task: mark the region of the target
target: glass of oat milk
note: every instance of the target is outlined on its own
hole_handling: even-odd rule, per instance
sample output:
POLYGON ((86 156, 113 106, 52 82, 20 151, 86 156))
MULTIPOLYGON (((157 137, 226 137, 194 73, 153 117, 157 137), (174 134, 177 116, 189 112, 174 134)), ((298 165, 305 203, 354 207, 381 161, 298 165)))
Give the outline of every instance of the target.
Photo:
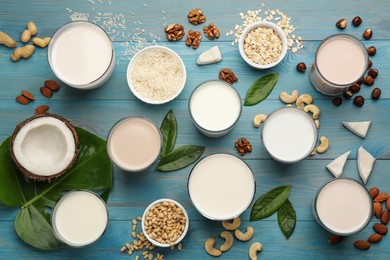
POLYGON ((262 127, 261 134, 261 140, 264 148, 274 160, 284 163, 294 163, 302 160, 308 156, 314 149, 316 145, 318 136, 316 126, 313 119, 307 113, 300 109, 293 107, 284 107, 273 112, 267 117, 262 127))
POLYGON ((72 247, 83 247, 91 244, 98 240, 102 236, 106 229, 109 217, 107 207, 104 201, 96 194, 87 190, 78 190, 69 192, 60 199, 54 208, 52 215, 52 224, 54 233, 59 240, 72 247))
POLYGON ((368 191, 362 184, 354 179, 342 177, 333 179, 321 187, 317 193, 313 205, 313 215, 317 222, 324 228, 333 234, 344 236, 352 235, 364 229, 371 219, 372 213, 372 200, 368 191))
POLYGON ((324 39, 316 51, 314 62, 311 67, 310 78, 313 86, 320 92, 327 95, 337 95, 341 94, 360 79, 364 74, 367 68, 368 62, 368 56, 366 48, 359 39, 351 35, 345 34, 336 34, 324 39))
POLYGON ((74 88, 87 90, 96 88, 102 85, 109 79, 113 72, 115 64, 115 57, 113 45, 109 37, 101 27, 92 23, 83 21, 75 21, 64 25, 55 32, 51 39, 48 49, 48 60, 51 68, 56 77, 66 84, 74 88))

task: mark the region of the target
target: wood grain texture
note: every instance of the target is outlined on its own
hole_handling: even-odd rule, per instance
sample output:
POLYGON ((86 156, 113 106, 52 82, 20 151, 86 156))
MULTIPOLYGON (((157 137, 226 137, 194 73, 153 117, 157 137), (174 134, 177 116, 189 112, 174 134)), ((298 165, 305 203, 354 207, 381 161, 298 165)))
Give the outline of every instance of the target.
MULTIPOLYGON (((385 191, 390 187, 389 169, 390 165, 390 93, 388 85, 390 81, 390 20, 388 16, 390 5, 387 1, 340 1, 278 0, 265 2, 265 8, 256 0, 230 1, 223 0, 205 1, 112 0, 110 5, 108 0, 90 0, 51 1, 47 0, 25 1, 2 0, 0 4, 0 29, 18 40, 28 21, 32 20, 37 24, 40 37, 50 36, 60 26, 69 21, 68 7, 74 12, 88 13, 91 21, 101 12, 123 13, 126 19, 127 31, 133 33, 139 28, 146 30, 143 36, 153 45, 149 32, 161 38, 157 44, 171 48, 181 56, 187 68, 187 81, 184 90, 172 103, 156 106, 145 104, 135 98, 127 86, 126 74, 128 62, 123 42, 131 40, 131 36, 113 38, 117 63, 111 79, 102 87, 91 91, 81 91, 65 86, 50 99, 44 98, 38 91, 46 79, 55 78, 47 62, 46 49, 37 49, 32 58, 14 63, 8 57, 13 51, 0 44, 0 143, 11 135, 17 123, 32 115, 37 106, 44 104, 50 106, 50 112, 59 114, 69 119, 75 124, 105 138, 113 124, 121 118, 132 115, 140 115, 150 118, 159 126, 168 110, 173 108, 180 126, 176 147, 188 144, 203 145, 207 147, 204 156, 219 152, 236 154, 233 141, 244 136, 253 143, 253 152, 243 157, 253 171, 256 181, 256 198, 273 187, 289 184, 293 186, 290 197, 297 213, 297 226, 290 239, 286 240, 277 225, 276 215, 257 222, 249 223, 249 210, 242 215, 242 229, 251 224, 255 229, 255 235, 251 241, 260 241, 264 246, 264 250, 258 257, 268 259, 387 259, 390 254, 390 239, 385 235, 381 243, 364 252, 355 249, 352 244, 356 239, 367 239, 372 233, 371 226, 375 219, 362 232, 347 238, 339 245, 331 246, 327 244, 328 233, 315 222, 312 216, 312 203, 318 188, 333 177, 324 167, 332 160, 346 151, 352 150, 342 175, 359 179, 356 160, 358 146, 363 146, 378 159, 366 188, 376 186, 385 191), (341 18, 346 18, 349 23, 345 31, 360 38, 364 28, 372 28, 375 36, 369 41, 362 41, 366 46, 375 45, 378 51, 376 56, 371 58, 379 73, 374 86, 382 88, 382 98, 376 102, 369 97, 373 87, 362 86, 361 94, 367 99, 363 108, 355 107, 351 100, 345 100, 341 107, 336 107, 331 103, 332 98, 318 93, 311 87, 308 70, 305 74, 296 72, 295 65, 302 60, 309 66, 313 60, 315 50, 323 38, 339 32, 334 23, 341 18), (252 126, 253 117, 259 113, 267 114, 285 105, 277 99, 281 91, 290 92, 295 89, 313 95, 315 104, 321 108, 319 136, 328 136, 332 145, 326 153, 308 158, 294 165, 284 165, 271 160, 260 143, 260 130, 252 126), (198 132, 191 121, 188 111, 188 99, 193 89, 204 80, 217 79, 219 70, 224 67, 232 69, 240 80, 234 85, 243 99, 249 86, 259 77, 274 71, 279 72, 280 78, 274 90, 266 100, 256 106, 243 108, 243 113, 236 127, 225 137, 215 139, 207 138, 198 132), (240 57, 237 46, 231 46, 232 37, 224 34, 242 22, 238 13, 258 9, 278 8, 290 16, 292 24, 298 28, 294 34, 304 37, 304 48, 295 54, 289 52, 281 64, 271 70, 261 71, 251 69, 240 57), (207 23, 214 22, 221 29, 221 37, 211 43, 205 36, 198 51, 185 46, 184 40, 174 43, 166 41, 163 31, 165 23, 182 23, 186 29, 202 29, 188 24, 186 15, 189 10, 198 7, 202 8, 207 17, 207 23), (218 44, 223 54, 223 60, 217 64, 199 67, 195 63, 200 52, 218 44), (372 124, 368 136, 364 140, 342 127, 342 121, 360 121, 371 120, 372 124), (19 105, 14 99, 24 88, 35 95, 36 100, 27 106, 19 105), (355 28, 349 22, 357 14, 363 18, 362 26, 355 28)), ((222 242, 217 236, 222 230, 220 223, 207 220, 198 213, 191 203, 186 188, 188 176, 192 166, 170 173, 155 172, 152 168, 137 174, 126 173, 114 166, 114 185, 108 202, 110 217, 109 227, 103 237, 94 245, 81 249, 64 248, 56 251, 45 252, 33 249, 21 241, 16 234, 12 224, 19 209, 0 206, 0 259, 45 259, 49 258, 112 259, 130 257, 118 252, 122 245, 130 240, 131 219, 141 215, 148 204, 158 198, 167 197, 178 200, 188 210, 190 221, 190 230, 183 242, 184 250, 180 252, 167 249, 155 250, 164 254, 167 259, 214 259, 204 252, 203 243, 209 237, 215 237, 219 246, 222 242)), ((220 259, 246 259, 249 243, 235 241, 233 248, 223 255, 220 259)))

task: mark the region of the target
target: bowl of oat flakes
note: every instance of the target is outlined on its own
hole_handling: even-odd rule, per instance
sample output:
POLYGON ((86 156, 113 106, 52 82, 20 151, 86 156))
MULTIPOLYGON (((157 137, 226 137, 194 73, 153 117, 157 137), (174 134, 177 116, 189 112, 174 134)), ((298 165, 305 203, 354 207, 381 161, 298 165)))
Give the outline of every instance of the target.
POLYGON ((261 21, 252 23, 245 28, 240 37, 239 42, 239 48, 240 54, 245 61, 247 63, 254 68, 259 69, 267 69, 275 66, 281 62, 287 53, 287 37, 281 28, 277 25, 271 22, 265 21, 261 21))

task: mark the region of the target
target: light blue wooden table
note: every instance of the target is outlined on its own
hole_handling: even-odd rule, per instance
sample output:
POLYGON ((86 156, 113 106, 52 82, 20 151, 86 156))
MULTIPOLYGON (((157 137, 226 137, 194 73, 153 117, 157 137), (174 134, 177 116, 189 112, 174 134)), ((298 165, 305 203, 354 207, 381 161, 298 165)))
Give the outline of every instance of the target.
MULTIPOLYGON (((293 186, 290 198, 297 212, 297 226, 290 239, 286 240, 278 227, 275 216, 249 224, 249 211, 242 214, 243 226, 252 225, 256 231, 253 241, 260 241, 265 247, 260 257, 266 259, 320 259, 333 258, 356 259, 388 259, 390 255, 390 239, 388 234, 380 244, 374 245, 367 251, 359 251, 351 244, 358 239, 365 239, 372 233, 371 224, 363 231, 346 239, 339 245, 331 246, 326 242, 329 234, 314 221, 311 211, 311 204, 318 188, 333 177, 324 167, 333 159, 348 150, 352 151, 344 171, 344 176, 359 179, 356 161, 356 149, 362 145, 376 157, 377 161, 367 187, 377 186, 390 193, 390 93, 388 85, 390 81, 390 25, 389 21, 390 3, 386 1, 340 1, 336 0, 322 1, 297 0, 293 1, 268 1, 265 8, 256 0, 228 1, 196 1, 118 0, 24 1, 1 0, 0 5, 0 31, 7 31, 15 40, 19 38, 28 21, 34 21, 38 27, 40 36, 49 36, 59 27, 68 21, 72 12, 89 13, 90 22, 100 12, 122 13, 126 20, 127 32, 135 33, 137 27, 146 31, 142 36, 152 43, 150 32, 162 40, 156 43, 174 49, 183 59, 188 73, 185 89, 177 99, 168 104, 156 106, 145 104, 135 98, 129 90, 126 81, 127 58, 123 42, 131 38, 116 37, 114 43, 118 63, 111 79, 101 88, 91 91, 79 91, 65 86, 49 100, 39 94, 39 88, 45 79, 55 78, 48 65, 45 49, 37 49, 32 58, 14 63, 9 60, 10 49, 0 45, 0 141, 5 140, 12 132, 17 123, 33 114, 36 106, 46 104, 50 106, 50 112, 65 116, 75 124, 105 138, 112 125, 121 118, 132 115, 147 116, 159 125, 169 109, 173 109, 177 116, 179 127, 177 146, 188 144, 203 145, 207 147, 204 156, 217 152, 235 153, 234 142, 237 138, 245 137, 253 143, 253 152, 243 157, 255 173, 257 184, 256 198, 273 187, 289 184, 293 186), (334 23, 341 18, 346 18, 350 24, 345 31, 360 38, 364 28, 372 28, 375 36, 369 41, 363 41, 366 46, 375 45, 378 51, 372 61, 380 73, 374 85, 382 89, 382 98, 377 101, 370 100, 371 87, 362 86, 361 94, 367 98, 364 107, 359 108, 346 99, 340 108, 333 105, 330 98, 315 91, 308 80, 309 73, 299 74, 294 67, 302 61, 310 65, 319 42, 326 36, 339 32, 334 23), (282 90, 290 92, 295 89, 313 95, 315 102, 321 109, 321 127, 318 134, 328 136, 331 143, 330 149, 324 154, 308 158, 299 163, 287 166, 275 162, 266 154, 260 142, 259 131, 252 126, 252 118, 258 113, 266 114, 283 105, 277 97, 282 90), (244 107, 242 116, 238 124, 227 136, 217 139, 211 139, 203 136, 196 130, 190 119, 187 107, 189 95, 196 85, 205 80, 216 79, 221 67, 228 67, 235 72, 239 79, 234 85, 243 98, 252 81, 269 72, 277 71, 281 76, 272 94, 264 102, 252 107, 244 107), (225 36, 226 32, 233 30, 236 23, 241 24, 239 13, 260 8, 279 9, 289 15, 294 26, 301 28, 294 33, 304 38, 304 48, 295 54, 289 52, 281 64, 267 71, 257 71, 246 65, 239 55, 237 46, 231 47, 232 36, 225 36), (197 7, 202 8, 209 22, 213 22, 221 29, 221 37, 213 42, 203 37, 199 50, 193 50, 185 46, 184 42, 167 42, 163 32, 164 23, 181 23, 188 29, 201 29, 187 23, 186 15, 189 10, 197 7), (221 63, 200 67, 195 64, 197 56, 204 50, 216 44, 222 49, 223 59, 221 63), (367 138, 363 140, 343 128, 341 121, 357 121, 372 120, 372 125, 367 138), (26 107, 19 104, 14 100, 23 88, 37 95, 35 101, 26 107), (359 14, 364 21, 358 29, 350 25, 351 18, 359 14)), ((46 252, 37 250, 27 245, 17 237, 13 225, 17 210, 0 205, 0 259, 24 258, 28 259, 61 258, 102 259, 130 257, 118 252, 124 243, 131 240, 131 219, 139 216, 150 202, 163 197, 176 199, 187 208, 190 219, 190 229, 183 243, 183 252, 164 249, 153 251, 163 253, 167 259, 210 259, 203 248, 204 241, 211 236, 217 237, 222 228, 220 223, 207 220, 194 209, 187 194, 186 183, 191 166, 179 171, 168 173, 155 172, 151 170, 137 174, 125 173, 114 167, 114 185, 108 202, 110 219, 107 231, 95 245, 81 249, 63 249, 46 252)), ((234 247, 220 258, 226 259, 246 259, 249 243, 235 242, 234 247)))

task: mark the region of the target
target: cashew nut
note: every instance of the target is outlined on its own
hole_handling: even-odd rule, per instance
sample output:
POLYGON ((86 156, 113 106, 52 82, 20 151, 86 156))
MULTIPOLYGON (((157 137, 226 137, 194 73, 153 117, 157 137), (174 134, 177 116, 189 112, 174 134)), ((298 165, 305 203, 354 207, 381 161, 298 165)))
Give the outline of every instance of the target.
POLYGON ((299 96, 296 101, 296 107, 299 108, 303 109, 306 103, 306 105, 312 104, 313 100, 312 96, 308 94, 302 94, 304 95, 299 96))
POLYGON ((311 112, 312 114, 312 118, 315 119, 313 120, 318 119, 318 118, 320 114, 320 110, 316 105, 310 104, 304 107, 304 109, 305 112, 311 112))
POLYGON ((255 243, 252 243, 250 247, 248 252, 249 256, 250 259, 253 260, 257 260, 257 252, 258 252, 262 251, 263 247, 263 245, 262 244, 258 242, 253 242, 255 243))
POLYGON ((285 103, 288 104, 290 104, 296 101, 298 97, 298 95, 299 95, 297 90, 294 90, 290 96, 287 92, 281 92, 279 96, 280 100, 285 103))
POLYGON ((320 121, 317 119, 315 119, 314 122, 317 128, 321 127, 320 126, 320 121))
POLYGON ((321 137, 320 138, 320 144, 317 148, 317 150, 316 148, 317 153, 323 153, 327 151, 329 147, 329 139, 327 137, 323 136, 321 137))
POLYGON ((208 238, 205 243, 205 249, 208 254, 212 256, 219 256, 223 253, 221 251, 215 248, 214 247, 216 240, 213 238, 208 238))
POLYGON ((249 226, 248 226, 245 233, 242 232, 238 229, 235 230, 235 235, 238 240, 242 241, 246 241, 250 240, 253 236, 254 235, 254 231, 253 227, 249 226))
POLYGON ((313 156, 317 154, 316 149, 315 147, 314 149, 310 154, 310 156, 313 156))
POLYGON ((267 116, 263 114, 259 114, 255 116, 253 122, 254 127, 258 128, 261 124, 262 123, 264 122, 267 117, 267 116))
POLYGON ((223 221, 222 222, 223 227, 227 230, 232 231, 238 229, 241 223, 241 221, 239 217, 235 218, 234 218, 233 222, 223 221))
POLYGON ((223 252, 227 251, 232 247, 234 239, 232 234, 228 231, 224 231, 220 233, 220 237, 226 240, 225 241, 220 247, 219 250, 223 252))

